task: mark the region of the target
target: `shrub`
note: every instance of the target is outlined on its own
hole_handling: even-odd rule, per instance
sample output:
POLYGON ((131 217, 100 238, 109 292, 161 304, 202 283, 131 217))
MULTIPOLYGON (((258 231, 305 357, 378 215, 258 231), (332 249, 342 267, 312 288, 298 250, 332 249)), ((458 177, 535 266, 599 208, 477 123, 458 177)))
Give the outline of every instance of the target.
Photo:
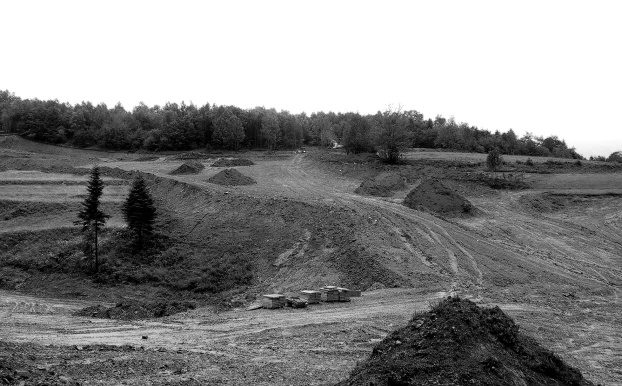
POLYGON ((494 148, 488 153, 487 158, 487 165, 490 171, 496 171, 502 164, 503 163, 503 159, 500 152, 498 148, 494 148))

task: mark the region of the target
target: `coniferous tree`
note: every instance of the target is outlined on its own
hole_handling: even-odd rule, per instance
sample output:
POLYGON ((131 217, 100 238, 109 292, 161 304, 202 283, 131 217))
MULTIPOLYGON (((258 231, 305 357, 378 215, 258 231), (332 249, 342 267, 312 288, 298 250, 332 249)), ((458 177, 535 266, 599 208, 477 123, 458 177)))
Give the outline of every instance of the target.
POLYGON ((110 216, 104 213, 100 209, 100 199, 103 193, 104 185, 99 173, 99 168, 96 166, 92 168, 87 187, 87 196, 82 204, 82 208, 78 213, 78 220, 73 223, 82 226, 82 231, 85 236, 85 242, 90 245, 93 244, 93 248, 88 249, 94 251, 95 272, 97 272, 99 264, 98 257, 98 231, 105 223, 110 216))
POLYGON ((147 188, 143 178, 139 176, 134 181, 127 198, 122 207, 123 214, 129 230, 134 233, 137 238, 138 245, 141 245, 144 236, 152 235, 156 216, 156 211, 153 200, 147 188))

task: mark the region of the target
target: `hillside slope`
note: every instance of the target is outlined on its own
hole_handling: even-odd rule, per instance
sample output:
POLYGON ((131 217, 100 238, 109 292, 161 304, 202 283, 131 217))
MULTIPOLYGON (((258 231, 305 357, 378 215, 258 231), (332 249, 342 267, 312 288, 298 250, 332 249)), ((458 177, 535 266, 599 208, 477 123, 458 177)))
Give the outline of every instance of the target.
MULTIPOLYGON (((93 163, 101 165, 104 176, 127 182, 134 176, 132 170, 142 170, 159 207, 161 232, 192 247, 193 254, 183 255, 177 264, 191 275, 195 266, 207 266, 216 258, 252 264, 252 281, 236 292, 249 302, 262 293, 275 291, 293 294, 300 290, 330 284, 362 289, 389 287, 415 288, 423 293, 459 293, 478 301, 514 304, 517 309, 548 309, 555 317, 549 324, 563 329, 548 328, 540 332, 535 324, 532 330, 568 356, 573 364, 580 363, 588 374, 602 376, 620 360, 622 351, 619 323, 622 264, 622 202, 616 181, 622 182, 622 173, 569 174, 564 165, 550 174, 527 174, 526 180, 533 188, 519 191, 495 191, 469 177, 482 169, 476 163, 438 159, 436 152, 429 161, 421 158, 399 167, 386 167, 365 156, 351 156, 311 149, 307 154, 284 154, 246 153, 255 165, 236 167, 258 183, 244 186, 222 186, 205 182, 223 169, 209 166, 194 175, 169 175, 184 161, 162 158, 139 162, 136 155, 105 153, 51 147, 16 139, 0 141, 0 200, 10 205, 9 192, 16 186, 36 200, 42 199, 24 187, 62 187, 69 177, 56 177, 53 183, 38 178, 27 184, 4 171, 13 170, 84 174, 93 163), (423 178, 434 177, 470 201, 478 210, 474 216, 453 218, 409 208, 402 204, 407 188, 388 198, 358 195, 353 192, 366 178, 397 168, 411 189, 417 186, 423 178)), ((36 239, 36 234, 24 238, 23 230, 31 227, 37 209, 24 204, 24 216, 7 215, 0 223, 16 227, 0 241, 11 248, 25 248, 25 241, 36 239), (16 228, 22 220, 25 228, 16 228), (26 240, 17 246, 13 241, 26 240)), ((12 271, 22 281, 21 290, 45 290, 69 293, 75 281, 54 281, 50 275, 17 268, 12 271)), ((44 222, 54 227, 45 229, 47 240, 71 225, 75 215, 64 211, 80 200, 73 196, 63 201, 60 197, 44 222)), ((108 290, 126 296, 139 289, 129 285, 108 290)), ((114 206, 123 195, 120 191, 106 204, 114 206)), ((58 240, 59 246, 69 242, 69 237, 58 240)), ((153 285, 152 291, 158 291, 161 284, 153 285)))

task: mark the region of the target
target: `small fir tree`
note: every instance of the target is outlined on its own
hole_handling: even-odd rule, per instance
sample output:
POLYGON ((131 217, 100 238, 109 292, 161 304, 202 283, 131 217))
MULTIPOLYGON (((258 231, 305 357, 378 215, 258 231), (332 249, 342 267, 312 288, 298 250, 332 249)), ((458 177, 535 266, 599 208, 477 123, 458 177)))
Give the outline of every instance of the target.
POLYGON ((152 197, 149 193, 143 178, 139 176, 134 181, 127 198, 122 207, 123 214, 129 230, 134 233, 137 238, 138 245, 142 244, 143 238, 152 234, 156 217, 156 211, 152 197))
POLYGON ((99 168, 96 166, 92 168, 87 187, 87 196, 82 204, 82 208, 78 213, 78 220, 73 223, 76 225, 81 225, 84 236, 85 242, 88 246, 87 250, 94 254, 95 272, 97 272, 99 267, 98 254, 98 232, 104 225, 106 220, 111 217, 100 210, 100 199, 103 193, 104 185, 99 173, 99 168))

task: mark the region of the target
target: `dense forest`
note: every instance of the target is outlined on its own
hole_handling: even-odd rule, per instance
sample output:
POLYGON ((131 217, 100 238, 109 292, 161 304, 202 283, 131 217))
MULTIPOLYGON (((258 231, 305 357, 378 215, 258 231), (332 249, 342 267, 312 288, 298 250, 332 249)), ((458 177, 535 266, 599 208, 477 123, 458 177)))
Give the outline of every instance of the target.
POLYGON ((259 107, 244 109, 234 106, 203 105, 168 103, 163 106, 148 106, 141 103, 128 112, 120 103, 111 108, 102 103, 95 105, 89 102, 73 105, 53 100, 23 99, 8 91, 0 91, 0 131, 15 133, 27 138, 48 143, 119 150, 142 150, 153 151, 210 148, 236 149, 247 148, 291 149, 306 145, 331 146, 338 143, 350 152, 374 151, 387 144, 408 147, 430 148, 485 153, 497 147, 504 154, 559 157, 583 159, 581 155, 556 136, 540 137, 527 133, 519 138, 513 130, 502 133, 485 130, 441 116, 426 119, 422 114, 414 110, 391 109, 371 115, 350 112, 346 113, 322 112, 293 114, 289 112, 259 107))

